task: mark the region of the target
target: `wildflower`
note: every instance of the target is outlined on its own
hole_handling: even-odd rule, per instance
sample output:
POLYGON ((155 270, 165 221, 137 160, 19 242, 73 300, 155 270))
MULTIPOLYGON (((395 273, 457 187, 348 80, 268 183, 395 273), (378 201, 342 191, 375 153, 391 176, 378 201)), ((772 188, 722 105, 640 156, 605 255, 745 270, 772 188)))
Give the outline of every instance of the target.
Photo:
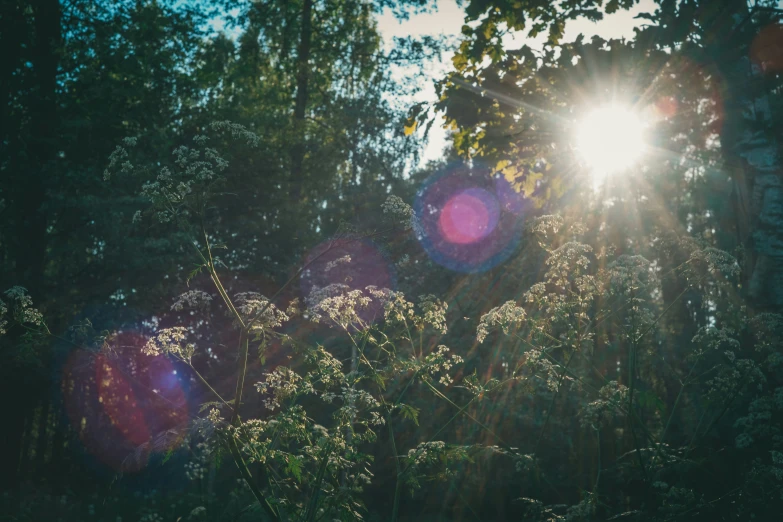
POLYGON ((423 229, 412 207, 406 203, 399 197, 391 194, 381 206, 383 213, 394 215, 401 224, 405 226, 410 226, 416 235, 419 236, 423 233, 423 229))
POLYGON ((351 255, 346 255, 335 260, 328 262, 324 270, 326 272, 328 272, 335 268, 341 264, 347 264, 351 262, 351 255))
POLYGON ((550 234, 556 234, 563 225, 563 221, 562 217, 555 215, 545 215, 533 219, 528 226, 528 230, 533 233, 541 234, 541 235, 546 236, 550 234))
POLYGON ((508 334, 511 327, 521 325, 525 318, 525 313, 524 309, 518 306, 512 299, 500 306, 492 309, 481 317, 477 331, 477 339, 479 343, 482 343, 488 335, 491 327, 500 327, 506 335, 508 334))
POLYGON ((187 336, 187 329, 183 327, 173 327, 160 330, 157 334, 149 339, 142 349, 142 353, 153 356, 162 355, 171 355, 189 363, 195 350, 195 345, 191 343, 185 344, 183 342, 187 336))
POLYGON ((447 333, 446 316, 446 312, 448 308, 448 304, 438 299, 432 294, 419 296, 419 306, 424 314, 422 319, 418 325, 421 330, 425 324, 431 325, 435 330, 439 331, 443 334, 447 333))
POLYGON ((222 420, 220 412, 217 408, 211 408, 207 416, 207 420, 213 424, 214 425, 219 425, 222 420))
POLYGON ((298 316, 301 312, 300 307, 300 303, 299 298, 295 298, 290 301, 286 309, 285 314, 290 317, 298 316))
POLYGON ((264 373, 264 379, 255 385, 258 393, 270 394, 263 399, 264 404, 267 409, 273 410, 281 406, 281 402, 288 398, 301 393, 308 393, 313 391, 312 385, 305 383, 301 386, 302 380, 301 376, 289 368, 281 366, 277 368, 272 372, 264 373))
POLYGON ((426 356, 423 362, 423 367, 430 375, 435 376, 440 372, 439 383, 447 386, 453 383, 453 379, 448 373, 454 364, 460 364, 464 362, 460 356, 455 354, 448 356, 449 348, 444 345, 439 345, 436 350, 426 356))
POLYGON ((369 286, 365 289, 376 300, 383 304, 384 308, 384 318, 386 321, 402 323, 410 319, 414 319, 414 304, 406 300, 402 292, 393 291, 385 288, 379 289, 374 286, 369 286))
MULTIPOLYGON (((36 309, 32 307, 33 303, 32 298, 27 294, 27 290, 23 287, 19 286, 15 286, 5 291, 5 295, 9 300, 12 306, 13 318, 20 323, 25 323, 37 325, 43 325, 43 315, 36 309)), ((0 307, 0 316, 7 312, 7 306, 3 303, 0 307)), ((0 333, 4 330, 5 322, 0 322, 0 333)))
POLYGON ((381 206, 383 213, 396 215, 401 218, 403 222, 407 222, 410 218, 414 216, 414 211, 412 207, 406 203, 399 197, 391 194, 381 206))
POLYGON ((651 279, 651 264, 647 259, 639 255, 632 256, 626 255, 621 255, 617 260, 610 264, 609 269, 610 285, 619 293, 626 294, 644 287, 648 285, 651 279))
POLYGON ((702 249, 697 249, 691 253, 691 261, 700 261, 708 266, 711 271, 720 272, 728 276, 736 276, 740 274, 741 270, 740 266, 735 257, 724 251, 713 247, 709 247, 702 249))
POLYGON ((199 290, 190 290, 178 296, 171 308, 172 311, 181 311, 185 309, 207 309, 213 298, 207 293, 199 290))
POLYGON ((236 309, 247 318, 256 319, 253 328, 260 329, 269 329, 281 326, 282 324, 290 319, 286 313, 280 310, 264 296, 256 292, 241 292, 234 296, 236 309))
POLYGON ((365 295, 362 290, 349 290, 346 284, 332 284, 322 288, 314 288, 308 299, 309 309, 315 322, 319 321, 325 316, 335 324, 343 328, 353 325, 361 324, 363 322, 359 316, 357 311, 367 308, 371 302, 371 298, 365 295))
POLYGON ((616 381, 611 381, 599 390, 599 399, 589 403, 579 412, 581 426, 592 426, 599 429, 607 415, 614 417, 622 413, 621 407, 628 397, 628 388, 616 381))

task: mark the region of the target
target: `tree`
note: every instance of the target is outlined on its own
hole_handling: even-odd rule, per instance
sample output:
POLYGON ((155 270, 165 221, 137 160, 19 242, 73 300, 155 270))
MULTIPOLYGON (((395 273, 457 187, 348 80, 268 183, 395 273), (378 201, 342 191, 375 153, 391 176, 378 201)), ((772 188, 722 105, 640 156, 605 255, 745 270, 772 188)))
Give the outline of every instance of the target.
MULTIPOLYGON (((593 21, 636 2, 560 2, 544 5, 533 2, 469 2, 463 41, 454 59, 455 70, 441 84, 441 107, 455 131, 455 146, 462 155, 487 166, 488 174, 505 177, 525 199, 549 212, 556 207, 573 219, 583 219, 594 235, 588 243, 597 251, 611 246, 619 254, 640 254, 653 263, 651 271, 659 278, 660 315, 655 318, 656 341, 644 356, 633 336, 624 340, 622 331, 639 320, 632 317, 608 321, 607 330, 596 335, 592 356, 594 368, 607 376, 612 360, 630 372, 617 380, 629 389, 625 446, 637 460, 638 478, 598 493, 598 506, 617 490, 629 491, 641 516, 654 517, 654 476, 665 476, 667 467, 646 451, 657 452, 655 440, 642 441, 651 433, 685 442, 684 466, 690 466, 696 439, 714 451, 725 443, 741 450, 750 447, 742 434, 733 445, 729 417, 769 399, 779 382, 777 374, 753 355, 754 339, 769 327, 759 324, 776 316, 762 312, 780 310, 776 271, 767 267, 781 230, 774 217, 778 166, 770 102, 778 91, 780 76, 771 69, 774 45, 767 44, 763 64, 758 66, 758 36, 770 27, 778 27, 779 12, 764 2, 749 8, 744 2, 658 2, 656 12, 640 15, 651 23, 638 29, 633 41, 602 40, 562 42, 566 22, 582 16, 593 21), (654 151, 631 170, 604 181, 597 193, 583 188, 593 184, 574 145, 574 128, 584 107, 620 101, 658 117, 653 123, 654 151), (730 345, 742 348, 731 364, 738 369, 725 403, 716 407, 713 387, 726 373, 686 395, 695 409, 674 415, 684 395, 686 375, 718 362, 704 355, 704 345, 714 349, 730 345), (742 277, 731 284, 710 282, 681 268, 726 251, 739 253, 741 272, 729 255, 723 269, 742 277), (507 50, 502 39, 505 32, 525 30, 531 38, 546 32, 548 37, 540 52, 529 46, 507 50), (664 399, 659 412, 671 415, 660 433, 652 423, 653 396, 664 399), (744 387, 760 367, 769 387, 759 387, 757 396, 744 387), (742 319, 726 299, 749 306, 756 313, 742 319), (714 419, 691 426, 689 416, 714 419), (709 245, 707 257, 694 248, 695 244, 709 245), (749 203, 747 187, 755 189, 755 206, 749 203), (658 358, 672 365, 668 368, 655 367, 658 358), (634 383, 645 387, 641 396, 634 392, 634 383), (719 331, 731 335, 718 343, 719 331), (683 355, 689 347, 698 355, 683 355)), ((732 483, 754 499, 744 509, 761 499, 753 490, 754 476, 771 463, 768 457, 732 483)), ((673 499, 663 501, 683 506, 677 517, 709 512, 708 506, 673 499)), ((606 433, 600 432, 599 473, 606 465, 606 433)), ((667 489, 666 496, 700 488, 692 482, 667 489)), ((550 462, 538 468, 544 473, 568 472, 550 462)), ((625 255, 605 260, 606 268, 617 267, 625 255)), ((567 425, 560 425, 566 432, 562 445, 573 440, 567 425)), ((631 299, 649 299, 647 290, 631 299)), ((715 488, 715 499, 728 491, 715 488)), ((587 312, 594 322, 603 316, 587 312)), ((741 430, 746 420, 734 424, 741 430)))
MULTIPOLYGON (((144 200, 128 190, 138 180, 127 177, 104 182, 105 158, 127 137, 138 137, 140 155, 135 158, 151 168, 217 119, 234 118, 262 131, 263 149, 234 162, 238 171, 211 212, 217 223, 212 240, 231 245, 231 256, 221 260, 233 268, 242 267, 253 278, 286 276, 294 257, 335 231, 348 212, 334 204, 355 194, 361 182, 384 198, 388 185, 397 185, 419 143, 401 132, 402 111, 388 102, 386 93, 394 86, 385 64, 392 60, 420 60, 420 55, 399 48, 388 57, 381 48, 372 14, 386 6, 401 10, 398 2, 313 2, 311 57, 296 57, 303 7, 289 2, 242 3, 232 24, 233 3, 138 1, 121 2, 4 2, 0 18, 3 52, 0 85, 2 109, 0 169, 2 286, 24 285, 48 318, 52 331, 60 331, 89 317, 98 331, 138 324, 157 311, 171 281, 184 286, 192 267, 181 265, 181 253, 190 247, 183 235, 143 217, 144 200), (241 34, 237 40, 211 29, 210 20, 221 17, 241 34), (290 181, 290 169, 297 161, 303 165, 299 179, 290 181), (289 202, 289 192, 295 189, 305 197, 301 205, 289 202), (305 98, 297 79, 312 90, 305 98), (306 142, 311 144, 292 156, 293 149, 306 142)), ((25 398, 11 409, 7 458, 29 468, 28 460, 50 460, 51 469, 67 473, 64 439, 71 437, 60 402, 60 371, 70 349, 66 343, 25 344, 6 338, 14 363, 4 366, 4 385, 25 398), (53 444, 50 458, 39 450, 53 444), (50 431, 48 411, 57 427, 50 431), (31 427, 37 415, 45 420, 31 427)), ((56 475, 41 469, 24 469, 28 477, 56 475)), ((21 481, 12 473, 4 476, 5 486, 17 486, 21 481)), ((350 212, 374 203, 367 195, 350 212)))

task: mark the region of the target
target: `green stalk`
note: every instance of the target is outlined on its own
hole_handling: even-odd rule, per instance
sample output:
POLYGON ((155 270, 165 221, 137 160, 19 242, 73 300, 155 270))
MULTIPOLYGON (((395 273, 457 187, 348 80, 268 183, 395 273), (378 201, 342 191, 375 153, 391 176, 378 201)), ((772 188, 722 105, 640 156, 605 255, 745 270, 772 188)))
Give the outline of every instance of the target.
POLYGON ((248 347, 249 344, 246 333, 244 329, 240 331, 239 348, 239 353, 236 385, 233 412, 231 420, 231 424, 237 426, 239 423, 239 408, 241 403, 247 367, 248 347))

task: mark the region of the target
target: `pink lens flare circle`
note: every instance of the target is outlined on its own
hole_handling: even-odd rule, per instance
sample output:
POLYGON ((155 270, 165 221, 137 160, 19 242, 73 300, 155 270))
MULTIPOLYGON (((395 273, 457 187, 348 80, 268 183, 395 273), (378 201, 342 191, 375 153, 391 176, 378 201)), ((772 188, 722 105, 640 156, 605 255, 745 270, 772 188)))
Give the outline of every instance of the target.
POLYGON ((491 233, 497 225, 499 217, 499 210, 496 198, 482 188, 469 188, 453 196, 445 203, 438 220, 439 229, 445 239, 452 243, 465 245, 477 242, 491 233))
POLYGON ((427 179, 417 194, 414 204, 417 238, 432 261, 451 270, 464 273, 473 273, 485 271, 506 260, 518 243, 521 228, 517 216, 511 210, 522 212, 525 204, 511 204, 512 197, 501 206, 489 170, 477 166, 455 165, 446 168, 427 179))
POLYGON ((111 350, 97 353, 86 350, 77 350, 70 355, 63 369, 62 390, 67 416, 87 451, 114 470, 138 471, 144 468, 150 453, 164 452, 177 446, 181 440, 172 433, 183 433, 188 420, 188 403, 174 364, 167 357, 144 355, 141 350, 146 342, 146 336, 131 332, 117 334, 111 341, 111 350))

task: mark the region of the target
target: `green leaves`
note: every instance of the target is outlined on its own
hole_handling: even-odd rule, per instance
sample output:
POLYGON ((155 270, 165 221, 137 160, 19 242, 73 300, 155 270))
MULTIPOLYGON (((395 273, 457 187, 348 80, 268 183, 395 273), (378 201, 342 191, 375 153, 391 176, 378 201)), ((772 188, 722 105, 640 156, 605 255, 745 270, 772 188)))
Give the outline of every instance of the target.
POLYGON ((413 422, 417 427, 419 424, 419 420, 420 409, 419 409, 407 404, 399 404, 398 408, 402 417, 413 422))
POLYGON ((186 284, 189 286, 190 281, 200 274, 205 267, 206 269, 206 265, 202 264, 193 264, 194 268, 189 272, 186 278, 186 284))
POLYGON ((286 463, 285 472, 294 477, 298 481, 302 481, 303 462, 301 458, 294 455, 288 455, 286 459, 286 463))
POLYGON ((409 136, 415 132, 419 124, 422 117, 426 116, 425 107, 425 103, 421 102, 415 104, 409 109, 404 128, 404 135, 409 136))

